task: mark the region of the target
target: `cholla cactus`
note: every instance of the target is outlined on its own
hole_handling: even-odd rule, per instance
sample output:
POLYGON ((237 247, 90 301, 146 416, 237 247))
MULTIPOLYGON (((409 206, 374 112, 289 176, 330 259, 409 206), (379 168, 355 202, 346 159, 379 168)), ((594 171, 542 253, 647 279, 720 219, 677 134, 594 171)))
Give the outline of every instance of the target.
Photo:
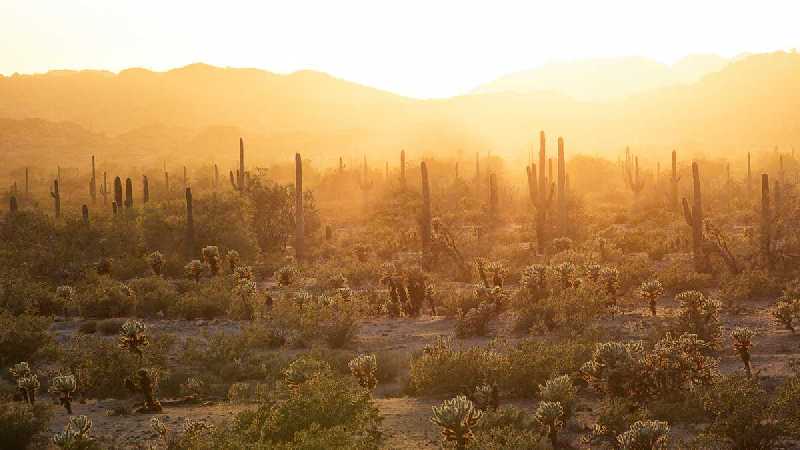
POLYGON ((191 261, 184 266, 184 271, 187 277, 191 278, 197 283, 198 283, 203 271, 203 265, 201 261, 196 259, 191 261))
POLYGON ((240 262, 240 255, 238 251, 231 249, 226 254, 226 260, 228 261, 229 269, 232 273, 240 262))
POLYGON ((352 374, 358 381, 360 386, 371 391, 374 390, 378 382, 376 377, 377 369, 377 360, 375 354, 370 354, 368 355, 360 355, 356 357, 349 362, 348 366, 352 374))
POLYGON ((719 315, 721 306, 717 300, 708 298, 699 291, 686 291, 677 295, 676 298, 680 304, 681 310, 679 314, 679 320, 684 331, 696 334, 702 339, 708 342, 713 342, 719 337, 720 329, 719 315))
POLYGON ((611 342, 597 344, 590 360, 582 366, 581 371, 586 380, 600 390, 605 392, 612 396, 621 397, 631 394, 631 386, 638 379, 640 362, 645 350, 640 342, 629 343, 617 342, 611 342))
POLYGON ((155 275, 160 276, 162 275, 166 260, 164 256, 160 251, 154 251, 146 256, 147 262, 155 275))
POLYGON ((772 314, 783 326, 793 334, 795 333, 794 322, 800 315, 800 299, 795 299, 785 298, 779 301, 778 301, 772 314))
POLYGON ((21 362, 14 365, 13 367, 9 369, 9 372, 14 379, 17 380, 21 378, 29 376, 33 374, 29 364, 26 362, 21 362))
POLYGON ((318 374, 330 371, 331 369, 327 362, 308 357, 300 357, 291 362, 283 373, 286 384, 291 388, 296 388, 318 374))
POLYGON ((227 396, 229 402, 235 404, 242 404, 247 402, 250 398, 251 388, 249 384, 241 382, 231 384, 229 388, 227 396))
POLYGON ((221 259, 219 250, 217 246, 207 246, 202 248, 201 253, 202 258, 204 263, 208 266, 212 276, 218 275, 220 271, 220 267, 221 259))
POLYGON ((59 402, 66 410, 68 414, 72 415, 72 410, 71 405, 72 395, 76 390, 77 385, 75 375, 61 375, 53 378, 50 383, 49 392, 58 398, 59 402))
POLYGON ((71 417, 69 422, 63 431, 55 434, 52 439, 54 444, 59 448, 67 450, 87 448, 92 439, 89 434, 92 427, 92 422, 90 418, 84 415, 71 417))
POLYGON ((247 266, 237 266, 234 271, 233 278, 234 282, 233 293, 241 299, 241 307, 247 319, 255 319, 257 314, 257 285, 251 268, 247 266))
POLYGON ((521 286, 531 297, 536 298, 544 296, 547 286, 547 266, 540 264, 534 264, 523 269, 521 276, 521 286))
POLYGON ((433 413, 432 422, 442 428, 441 432, 444 440, 454 444, 456 449, 460 450, 464 450, 469 442, 474 438, 473 429, 477 424, 483 413, 473 405, 474 404, 463 395, 444 401, 441 405, 432 407, 433 413))
POLYGON ((35 402, 36 393, 40 387, 40 383, 36 374, 31 374, 17 379, 18 390, 23 393, 24 398, 29 404, 33 405, 35 402))
POLYGON ((158 413, 162 411, 162 407, 156 396, 156 391, 158 380, 160 375, 158 369, 154 368, 150 369, 140 368, 134 376, 125 379, 125 386, 132 392, 142 395, 144 402, 143 407, 139 408, 137 412, 144 413, 158 413))
POLYGON ((603 287, 607 295, 614 297, 619 289, 621 284, 621 279, 620 272, 614 267, 605 267, 599 271, 599 281, 603 287))
POLYGON ((639 297, 648 302, 651 313, 654 318, 656 315, 656 307, 657 299, 662 296, 664 292, 664 288, 662 284, 659 280, 651 280, 642 283, 638 290, 639 297))
POLYGON ((576 282, 575 275, 576 269, 575 265, 569 262, 564 262, 553 267, 553 269, 560 284, 562 289, 567 289, 575 286, 576 282))
POLYGON ((750 351, 753 345, 752 340, 756 333, 746 327, 737 327, 730 333, 733 341, 733 346, 739 355, 745 367, 748 377, 752 376, 750 360, 751 360, 750 351))
POLYGON ((205 395, 208 391, 206 384, 200 379, 193 377, 188 377, 186 382, 181 384, 180 387, 181 392, 185 395, 199 398, 205 395))
POLYGON ((275 273, 275 278, 277 282, 280 286, 289 286, 293 284, 296 280, 299 275, 299 272, 295 266, 291 265, 287 265, 278 269, 275 273))
POLYGON ((645 420, 643 421, 637 421, 630 426, 629 430, 619 435, 617 438, 620 450, 664 450, 668 448, 668 435, 670 428, 668 423, 661 421, 645 420))
POLYGON ((564 410, 560 402, 542 401, 538 405, 534 415, 534 419, 547 433, 553 448, 559 448, 558 439, 558 432, 564 425, 564 410))
POLYGON ((552 378, 546 381, 545 385, 539 385, 540 397, 543 401, 556 402, 562 406, 563 410, 563 421, 566 423, 572 416, 574 412, 576 401, 576 395, 577 391, 571 379, 568 375, 561 376, 552 378))
POLYGON ((187 419, 183 426, 184 436, 191 441, 195 441, 202 437, 206 436, 214 431, 215 429, 214 425, 204 420, 197 420, 187 419))
POLYGON ((120 348, 135 354, 139 357, 140 363, 143 357, 143 349, 150 344, 146 332, 146 326, 143 322, 136 320, 128 320, 123 325, 118 339, 120 348))
POLYGON ((485 383, 476 387, 476 388, 472 395, 472 399, 476 407, 483 411, 492 410, 496 410, 499 405, 499 394, 497 386, 495 383, 489 384, 485 383))
POLYGON ((593 263, 589 263, 584 266, 584 270, 588 279, 594 283, 598 282, 602 268, 599 264, 593 263))
POLYGON ((56 292, 56 297, 64 307, 65 313, 74 302, 75 298, 75 289, 71 286, 64 285, 57 287, 56 292))

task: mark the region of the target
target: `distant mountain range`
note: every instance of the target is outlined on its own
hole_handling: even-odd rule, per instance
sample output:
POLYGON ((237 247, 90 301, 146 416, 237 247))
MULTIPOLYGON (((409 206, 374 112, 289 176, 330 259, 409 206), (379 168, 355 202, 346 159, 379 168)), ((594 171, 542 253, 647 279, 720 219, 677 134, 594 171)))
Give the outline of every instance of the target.
MULTIPOLYGON (((165 72, 131 69, 117 74, 95 71, 60 71, 44 74, 0 77, 0 158, 5 162, 0 171, 31 164, 53 165, 85 160, 92 152, 106 161, 139 166, 217 161, 229 166, 236 157, 237 137, 244 136, 251 164, 289 160, 296 151, 321 164, 333 164, 340 155, 357 160, 363 155, 376 162, 395 161, 401 147, 412 157, 462 154, 467 159, 476 150, 528 160, 524 152, 532 150, 539 130, 545 130, 553 143, 557 135, 565 136, 568 154, 597 153, 616 156, 626 144, 639 154, 662 157, 675 146, 687 154, 718 155, 777 145, 786 148, 800 141, 800 54, 780 52, 742 57, 726 64, 716 57, 692 57, 668 68, 670 83, 654 75, 666 69, 643 60, 608 63, 576 63, 566 70, 559 90, 543 84, 529 91, 491 91, 438 100, 415 100, 309 71, 280 75, 260 70, 223 68, 197 64, 165 72), (572 82, 592 90, 617 93, 588 101, 569 87, 572 82), (609 75, 621 71, 631 75, 621 83, 609 75), (646 87, 656 79, 667 84, 646 87)), ((531 79, 545 80, 544 73, 561 73, 552 65, 531 79)))
POLYGON ((601 101, 621 98, 644 91, 698 81, 707 74, 719 71, 728 65, 731 61, 722 57, 710 55, 692 55, 684 58, 671 66, 647 59, 638 57, 586 60, 548 63, 538 68, 507 75, 478 87, 472 92, 479 94, 504 92, 527 93, 546 91, 556 92, 582 101, 601 101))

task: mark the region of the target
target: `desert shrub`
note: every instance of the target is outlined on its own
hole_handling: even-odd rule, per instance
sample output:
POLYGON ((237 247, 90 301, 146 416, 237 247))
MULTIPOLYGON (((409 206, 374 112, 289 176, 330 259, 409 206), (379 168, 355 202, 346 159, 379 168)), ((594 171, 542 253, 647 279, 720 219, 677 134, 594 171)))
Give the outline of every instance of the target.
POLYGON ((51 414, 48 406, 41 402, 32 406, 23 402, 10 402, 0 401, 0 442, 4 448, 13 449, 25 449, 32 443, 37 434, 41 433, 47 429, 51 414))
POLYGON ((472 308, 466 311, 458 309, 455 328, 456 336, 462 338, 476 336, 486 336, 488 329, 489 321, 494 317, 496 309, 492 303, 486 302, 482 302, 476 308, 472 308))
POLYGON ((641 343, 635 342, 605 342, 596 346, 590 360, 581 367, 581 371, 587 382, 598 390, 612 397, 623 398, 642 391, 640 375, 642 373, 641 360, 644 354, 644 349, 641 343))
POLYGON ((137 300, 136 311, 136 315, 140 317, 155 317, 161 314, 166 314, 169 309, 178 302, 178 295, 176 290, 170 282, 159 276, 152 276, 148 277, 133 279, 128 282, 128 286, 134 291, 137 300))
POLYGON ((666 450, 668 447, 668 434, 670 429, 668 423, 660 421, 645 420, 633 423, 627 431, 617 436, 617 441, 621 450, 666 450))
POLYGON ((711 418, 711 422, 704 432, 706 436, 727 448, 739 450, 772 449, 782 434, 779 426, 771 415, 769 397, 758 381, 739 374, 734 374, 722 378, 704 395, 704 404, 707 412, 711 418))
POLYGON ((701 339, 709 343, 714 343, 719 337, 721 330, 721 326, 719 317, 720 311, 720 304, 717 300, 707 297, 702 293, 698 291, 685 291, 677 295, 676 298, 680 305, 680 310, 678 316, 678 323, 677 327, 678 331, 695 334, 701 339))
POLYGON ((772 312, 773 317, 786 329, 790 331, 794 334, 797 321, 800 320, 800 298, 781 298, 776 304, 772 312))
POLYGON ((40 360, 47 359, 52 356, 55 346, 55 342, 48 330, 52 322, 50 318, 26 314, 16 315, 4 310, 0 310, 0 367, 6 367, 21 361, 28 361, 32 362, 40 360))
POLYGON ((701 290, 712 286, 713 282, 712 275, 695 272, 690 261, 679 260, 673 262, 665 268, 659 271, 658 275, 663 284, 665 289, 670 292, 680 292, 692 290, 701 290))
POLYGON ((727 309, 733 312, 739 311, 743 303, 749 300, 759 299, 776 294, 778 291, 778 285, 772 277, 764 270, 748 270, 735 275, 729 276, 721 281, 719 297, 727 309))
POLYGON ((566 424, 574 413, 576 402, 576 395, 577 391, 571 379, 568 375, 562 375, 547 380, 545 384, 539 386, 539 397, 542 401, 557 402, 563 407, 563 419, 566 424))
POLYGON ((123 323, 124 325, 126 319, 116 318, 102 320, 97 322, 97 330, 102 334, 106 336, 110 336, 119 334, 122 329, 123 323))
POLYGON ((135 309, 136 301, 136 297, 134 292, 126 285, 120 282, 105 276, 94 276, 88 280, 87 284, 79 293, 78 303, 80 315, 84 317, 97 318, 121 317, 131 315, 135 309))
POLYGON ((469 450, 503 450, 507 449, 524 450, 543 450, 551 448, 549 444, 542 442, 542 438, 538 431, 531 429, 519 429, 506 426, 502 427, 480 428, 474 433, 474 437, 466 447, 469 450))
POLYGON ((452 339, 438 338, 434 343, 426 345, 420 353, 412 357, 410 365, 410 373, 409 388, 412 392, 422 394, 442 394, 471 393, 477 386, 501 376, 508 365, 508 359, 504 356, 491 348, 473 347, 463 350, 453 348, 452 339))
POLYGON ((359 329, 358 315, 356 313, 352 303, 343 303, 339 302, 331 305, 325 305, 319 311, 319 332, 326 343, 332 348, 341 348, 347 346, 353 341, 357 334, 359 329))
POLYGON ((640 254, 634 255, 625 255, 617 265, 619 272, 619 287, 625 291, 638 287, 640 284, 654 276, 652 265, 649 261, 646 255, 640 254))
POLYGON ((621 399, 609 398, 604 400, 600 407, 596 423, 591 427, 591 431, 582 438, 582 442, 592 448, 608 450, 619 450, 619 443, 616 437, 627 431, 633 423, 646 418, 645 414, 634 403, 621 399))
POLYGON ((553 377, 577 373, 583 363, 588 359, 591 354, 594 343, 587 341, 570 339, 560 342, 549 343, 536 339, 527 339, 505 349, 503 354, 511 368, 502 372, 497 378, 501 391, 510 395, 523 396, 530 396, 539 391, 538 387, 553 377))
POLYGON ((229 309, 232 301, 232 296, 230 286, 225 282, 221 282, 218 280, 207 280, 196 285, 194 289, 191 289, 180 296, 177 301, 170 310, 170 315, 187 319, 193 319, 197 318, 208 319, 224 316, 229 309))
POLYGON ((94 320, 87 320, 81 322, 78 328, 78 332, 82 334, 93 334, 97 331, 97 327, 98 323, 94 320))
POLYGON ((783 383, 778 390, 771 406, 771 413, 773 417, 780 418, 782 431, 794 438, 800 437, 800 375, 798 372, 797 361, 793 361, 792 365, 795 373, 783 383))
POLYGON ((408 367, 409 362, 406 354, 401 351, 381 351, 376 353, 377 363, 377 368, 376 377, 379 383, 387 383, 395 381, 408 367))
POLYGON ((525 304, 515 303, 514 330, 518 332, 531 332, 535 333, 562 332, 572 336, 577 336, 593 330, 591 325, 598 316, 612 301, 606 290, 600 287, 598 283, 587 282, 563 290, 559 290, 544 298, 525 304))
POLYGON ((24 313, 46 315, 62 314, 64 310, 62 304, 47 283, 31 279, 29 275, 20 270, 9 270, 0 273, 0 307, 14 314, 20 315, 24 313))

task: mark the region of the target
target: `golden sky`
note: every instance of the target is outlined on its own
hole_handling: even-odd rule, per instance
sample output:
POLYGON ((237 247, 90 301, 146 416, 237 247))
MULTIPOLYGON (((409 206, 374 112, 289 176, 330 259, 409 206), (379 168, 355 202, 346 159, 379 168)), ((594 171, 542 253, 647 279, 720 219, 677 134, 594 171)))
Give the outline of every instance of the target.
POLYGON ((644 56, 669 64, 691 53, 714 53, 730 57, 743 52, 763 52, 800 46, 800 28, 797 23, 800 4, 797 0, 726 1, 692 0, 489 1, 447 0, 359 1, 341 0, 226 1, 0 0, 0 73, 7 75, 61 69, 95 68, 117 71, 131 66, 163 70, 199 61, 221 66, 254 67, 284 73, 305 69, 319 70, 350 80, 413 97, 443 97, 464 93, 503 74, 533 68, 548 61, 629 56, 644 56))

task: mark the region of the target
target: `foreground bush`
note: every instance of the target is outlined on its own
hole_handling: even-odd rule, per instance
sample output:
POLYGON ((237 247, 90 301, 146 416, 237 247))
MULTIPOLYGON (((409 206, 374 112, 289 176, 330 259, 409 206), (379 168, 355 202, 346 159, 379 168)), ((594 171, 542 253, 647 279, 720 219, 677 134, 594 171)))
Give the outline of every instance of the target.
POLYGON ((51 414, 47 405, 40 403, 33 406, 23 402, 0 402, 0 442, 2 448, 15 449, 25 449, 33 440, 36 435, 46 430, 51 414))
POLYGON ((45 359, 53 354, 54 346, 54 341, 48 330, 52 320, 46 317, 25 314, 17 316, 5 310, 0 310, 0 367, 6 367, 21 361, 35 361, 41 359, 45 359))

